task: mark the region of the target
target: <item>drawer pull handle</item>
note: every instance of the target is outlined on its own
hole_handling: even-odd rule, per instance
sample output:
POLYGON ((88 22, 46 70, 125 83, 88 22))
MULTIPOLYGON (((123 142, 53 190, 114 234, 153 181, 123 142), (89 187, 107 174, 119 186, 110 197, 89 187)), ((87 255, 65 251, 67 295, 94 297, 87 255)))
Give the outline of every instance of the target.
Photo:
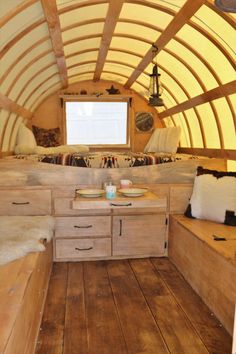
POLYGON ((74 225, 74 228, 82 228, 87 229, 88 228, 92 228, 92 225, 78 226, 80 225, 74 225))
POLYGON ((30 202, 12 202, 13 205, 26 205, 30 204, 30 202))
POLYGON ((110 206, 119 206, 117 207, 122 206, 126 206, 124 207, 128 206, 132 206, 132 203, 124 204, 120 204, 110 203, 110 206))
POLYGON ((75 247, 75 250, 82 251, 87 251, 93 249, 93 247, 83 248, 81 248, 75 247))
POLYGON ((119 236, 122 236, 122 221, 120 218, 119 222, 120 224, 119 236))

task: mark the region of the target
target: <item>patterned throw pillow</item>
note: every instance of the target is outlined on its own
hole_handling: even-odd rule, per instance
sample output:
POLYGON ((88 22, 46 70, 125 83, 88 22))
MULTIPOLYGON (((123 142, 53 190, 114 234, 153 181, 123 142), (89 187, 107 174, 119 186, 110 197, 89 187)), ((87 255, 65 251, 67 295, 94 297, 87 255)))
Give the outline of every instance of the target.
POLYGON ((59 127, 51 129, 47 129, 38 127, 33 125, 32 127, 34 135, 36 139, 37 145, 47 147, 52 147, 59 146, 60 144, 61 135, 60 133, 60 129, 59 127))
POLYGON ((213 170, 204 169, 203 167, 198 167, 191 198, 188 206, 185 212, 185 216, 193 218, 209 220, 229 225, 236 226, 236 172, 224 172, 213 170))

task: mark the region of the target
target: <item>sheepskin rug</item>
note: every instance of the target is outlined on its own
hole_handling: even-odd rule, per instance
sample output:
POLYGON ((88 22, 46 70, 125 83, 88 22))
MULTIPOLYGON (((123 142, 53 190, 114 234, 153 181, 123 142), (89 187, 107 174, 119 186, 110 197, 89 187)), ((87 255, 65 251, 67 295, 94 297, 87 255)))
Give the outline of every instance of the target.
POLYGON ((19 258, 25 255, 30 252, 44 251, 45 247, 40 240, 45 239, 48 241, 52 240, 54 228, 55 225, 54 218, 50 216, 0 216, 0 265, 2 265, 19 258))

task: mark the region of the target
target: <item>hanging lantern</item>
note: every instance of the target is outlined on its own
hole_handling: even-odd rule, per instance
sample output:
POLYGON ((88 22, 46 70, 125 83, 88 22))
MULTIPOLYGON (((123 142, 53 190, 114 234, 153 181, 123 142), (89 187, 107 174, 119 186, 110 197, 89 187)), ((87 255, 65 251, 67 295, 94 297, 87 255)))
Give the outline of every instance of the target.
MULTIPOLYGON (((164 106, 163 100, 162 100, 160 92, 160 86, 159 79, 160 75, 158 72, 158 68, 156 62, 153 67, 152 73, 148 76, 150 76, 149 93, 150 97, 149 98, 149 105, 152 106, 164 106)), ((158 48, 153 44, 152 46, 153 48, 153 60, 155 56, 156 56, 158 48)))

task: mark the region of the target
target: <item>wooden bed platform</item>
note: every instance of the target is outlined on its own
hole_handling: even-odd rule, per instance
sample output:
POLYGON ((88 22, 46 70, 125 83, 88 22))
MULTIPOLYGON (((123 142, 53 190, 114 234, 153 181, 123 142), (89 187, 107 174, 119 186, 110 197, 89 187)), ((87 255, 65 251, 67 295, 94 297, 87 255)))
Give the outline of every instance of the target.
POLYGON ((46 251, 42 252, 31 253, 26 256, 14 261, 0 267, 0 321, 0 354, 29 354, 33 353, 35 348, 45 300, 51 271, 52 261, 52 241, 46 247, 46 251))
POLYGON ((103 169, 78 167, 63 166, 19 159, 0 159, 0 186, 9 185, 52 185, 54 186, 64 184, 71 185, 76 184, 97 185, 101 186, 104 181, 111 180, 117 185, 121 179, 131 179, 133 183, 140 184, 149 183, 160 184, 193 183, 197 166, 202 166, 211 169, 226 170, 226 160, 222 159, 213 159, 204 158, 195 160, 179 161, 171 163, 163 163, 158 165, 154 165, 126 168, 107 168, 103 169))

